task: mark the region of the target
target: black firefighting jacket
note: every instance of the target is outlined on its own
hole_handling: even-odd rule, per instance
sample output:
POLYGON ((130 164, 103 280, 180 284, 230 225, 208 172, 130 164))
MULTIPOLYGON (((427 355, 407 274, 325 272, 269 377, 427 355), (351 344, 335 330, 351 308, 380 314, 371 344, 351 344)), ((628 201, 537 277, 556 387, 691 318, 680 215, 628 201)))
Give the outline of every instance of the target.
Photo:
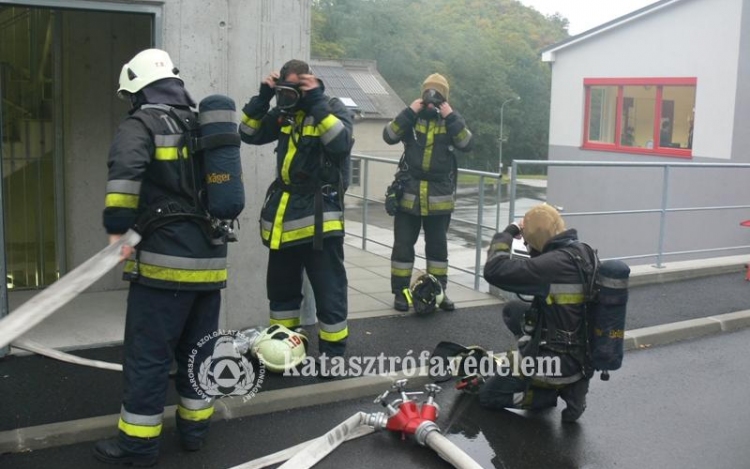
POLYGON ((473 145, 472 135, 460 114, 455 110, 444 119, 438 112, 425 110, 417 114, 408 106, 393 120, 386 125, 383 132, 383 139, 390 145, 403 142, 405 148, 403 158, 399 166, 399 172, 396 177, 402 180, 404 191, 399 203, 399 210, 406 213, 421 216, 451 214, 455 206, 455 193, 457 173, 457 162, 452 150, 470 151, 473 145))
POLYGON ((159 288, 178 288, 186 290, 211 290, 225 287, 227 278, 226 261, 227 249, 225 244, 216 245, 212 243, 208 218, 196 200, 203 183, 197 158, 192 158, 186 148, 188 135, 178 121, 179 118, 191 127, 196 122, 196 114, 192 111, 157 105, 143 105, 132 113, 118 128, 110 149, 108 164, 109 169, 103 218, 104 226, 108 234, 121 234, 133 227, 144 236, 135 253, 125 264, 124 279, 159 288))
POLYGON ((531 258, 515 257, 510 256, 515 226, 509 226, 506 231, 495 234, 490 247, 484 269, 484 277, 490 284, 507 291, 534 296, 530 321, 540 320, 542 329, 538 333, 539 340, 537 356, 560 356, 562 377, 546 379, 551 384, 567 384, 580 378, 585 362, 587 332, 585 317, 585 289, 577 263, 562 250, 577 250, 585 260, 589 255, 578 241, 576 229, 569 229, 549 240, 545 245, 542 254, 532 250, 531 258))
POLYGON ((260 216, 260 232, 263 244, 272 249, 281 249, 289 246, 313 242, 316 231, 316 211, 318 215, 317 231, 320 238, 344 236, 343 192, 345 175, 343 169, 351 150, 353 139, 353 122, 350 112, 339 99, 325 96, 323 83, 319 79, 319 87, 306 93, 301 108, 288 115, 283 115, 278 108, 269 109, 274 90, 263 83, 259 95, 255 96, 244 106, 242 120, 239 127, 240 138, 246 143, 259 146, 278 140, 275 150, 277 163, 276 179, 268 188, 260 216))

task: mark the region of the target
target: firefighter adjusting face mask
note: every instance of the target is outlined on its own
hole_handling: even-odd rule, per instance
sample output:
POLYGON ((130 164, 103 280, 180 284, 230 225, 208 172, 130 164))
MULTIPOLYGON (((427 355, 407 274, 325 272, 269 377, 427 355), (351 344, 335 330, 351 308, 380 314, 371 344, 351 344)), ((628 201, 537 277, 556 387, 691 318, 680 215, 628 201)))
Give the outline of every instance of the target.
POLYGON ((278 82, 275 87, 275 91, 276 103, 279 109, 286 111, 294 110, 299 104, 301 96, 301 92, 297 83, 283 82, 278 82))

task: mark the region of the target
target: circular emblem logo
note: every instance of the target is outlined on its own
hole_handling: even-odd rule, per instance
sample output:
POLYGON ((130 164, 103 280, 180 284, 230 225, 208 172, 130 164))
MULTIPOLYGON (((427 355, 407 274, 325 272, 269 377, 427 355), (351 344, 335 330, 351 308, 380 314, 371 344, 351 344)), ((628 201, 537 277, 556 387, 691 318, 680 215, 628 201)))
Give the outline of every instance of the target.
POLYGON ((217 331, 204 337, 191 352, 188 364, 188 377, 194 390, 205 399, 233 396, 244 396, 244 401, 252 398, 259 390, 264 380, 265 372, 265 367, 261 363, 255 365, 236 349, 235 341, 245 339, 238 331, 217 331))

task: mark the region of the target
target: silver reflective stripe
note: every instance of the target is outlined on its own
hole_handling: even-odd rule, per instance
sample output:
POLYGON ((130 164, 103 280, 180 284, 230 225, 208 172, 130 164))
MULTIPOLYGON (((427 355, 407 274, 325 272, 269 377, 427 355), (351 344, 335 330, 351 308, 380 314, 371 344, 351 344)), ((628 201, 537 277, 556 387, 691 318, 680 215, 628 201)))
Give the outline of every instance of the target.
POLYGON ((539 375, 535 375, 532 377, 534 381, 538 381, 547 384, 557 385, 568 384, 574 383, 582 378, 582 374, 580 372, 571 376, 565 377, 556 377, 539 375))
POLYGON ((162 104, 145 104, 141 106, 141 109, 160 109, 165 111, 168 112, 172 109, 170 106, 162 104))
POLYGON ((429 196, 428 198, 430 205, 440 203, 448 202, 452 202, 453 200, 453 195, 451 194, 452 195, 438 196, 429 196))
POLYGON ((397 140, 399 137, 399 135, 393 127, 396 124, 393 121, 386 126, 386 131, 389 138, 393 140, 397 140))
POLYGON ((413 267, 413 263, 400 262, 392 261, 391 263, 391 267, 395 269, 412 269, 413 267))
POLYGON ((406 193, 402 195, 402 200, 407 201, 413 202, 417 199, 417 195, 413 194, 406 193))
POLYGON ((131 194, 136 195, 140 194, 141 183, 140 181, 122 180, 111 180, 107 182, 106 191, 108 193, 116 193, 131 194))
POLYGON ((513 405, 515 406, 519 406, 523 403, 525 395, 525 393, 521 392, 517 393, 513 393, 513 405))
MULTIPOLYGON (((286 232, 314 225, 314 216, 308 216, 295 220, 283 223, 283 231, 286 232)), ((341 220, 343 217, 343 212, 337 211, 331 211, 329 212, 323 212, 322 217, 324 222, 332 220, 341 220)))
POLYGON ((303 121, 303 126, 314 126, 315 124, 315 120, 314 116, 307 116, 303 121))
POLYGON ((179 405, 189 410, 201 410, 209 408, 213 405, 213 399, 195 399, 179 396, 179 405))
POLYGON ((146 251, 141 251, 140 260, 142 263, 164 267, 177 269, 192 270, 217 270, 226 268, 226 258, 201 258, 197 259, 159 254, 146 251))
POLYGON ((286 310, 282 311, 272 310, 270 312, 270 317, 275 320, 292 319, 300 317, 301 309, 296 309, 294 310, 286 310))
POLYGON ((629 283, 628 279, 616 279, 607 277, 599 276, 598 281, 600 285, 608 288, 619 289, 627 289, 629 283))
POLYGON ((200 112, 199 116, 200 126, 216 123, 229 123, 234 124, 236 120, 236 112, 229 110, 215 110, 211 111, 206 111, 200 112))
POLYGON ((460 135, 465 134, 463 138, 460 139, 454 138, 454 143, 457 148, 463 148, 467 146, 470 141, 472 137, 471 133, 468 129, 464 129, 464 133, 463 131, 462 134, 458 134, 460 135))
POLYGON ((584 290, 582 284, 551 284, 550 287, 549 294, 583 294, 584 290))
POLYGON ((175 135, 155 135, 154 138, 155 145, 158 147, 177 147, 180 143, 182 138, 182 134, 177 134, 175 135))
POLYGON ((267 231, 271 231, 272 227, 273 227, 273 223, 269 221, 265 220, 261 220, 261 228, 267 231))
POLYGON ((125 410, 123 405, 122 407, 120 416, 123 421, 127 423, 135 425, 154 426, 161 424, 163 418, 163 414, 147 415, 143 415, 131 413, 125 410))
POLYGON ((337 137, 341 132, 345 130, 344 124, 339 120, 324 133, 320 137, 323 144, 327 144, 337 137))
POLYGON ((239 128, 240 132, 248 136, 253 136, 257 131, 258 130, 251 127, 244 123, 240 123, 239 128))
POLYGON ((448 262, 437 261, 429 260, 429 258, 426 262, 427 269, 434 268, 441 269, 439 268, 446 269, 448 268, 448 262))
POLYGON ((334 333, 342 331, 347 328, 347 321, 343 321, 335 324, 326 324, 322 322, 319 322, 319 327, 322 331, 330 333, 334 333))

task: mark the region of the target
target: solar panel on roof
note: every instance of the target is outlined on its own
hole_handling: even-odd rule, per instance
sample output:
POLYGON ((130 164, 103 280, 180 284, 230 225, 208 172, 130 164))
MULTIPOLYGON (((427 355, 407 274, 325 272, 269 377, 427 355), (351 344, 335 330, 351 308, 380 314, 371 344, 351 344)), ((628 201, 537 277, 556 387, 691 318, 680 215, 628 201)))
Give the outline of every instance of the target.
POLYGON ((342 67, 324 66, 312 66, 313 73, 325 83, 326 90, 326 94, 341 98, 349 98, 355 103, 357 108, 363 112, 368 113, 377 113, 378 109, 373 104, 357 82, 352 77, 347 70, 342 67))

